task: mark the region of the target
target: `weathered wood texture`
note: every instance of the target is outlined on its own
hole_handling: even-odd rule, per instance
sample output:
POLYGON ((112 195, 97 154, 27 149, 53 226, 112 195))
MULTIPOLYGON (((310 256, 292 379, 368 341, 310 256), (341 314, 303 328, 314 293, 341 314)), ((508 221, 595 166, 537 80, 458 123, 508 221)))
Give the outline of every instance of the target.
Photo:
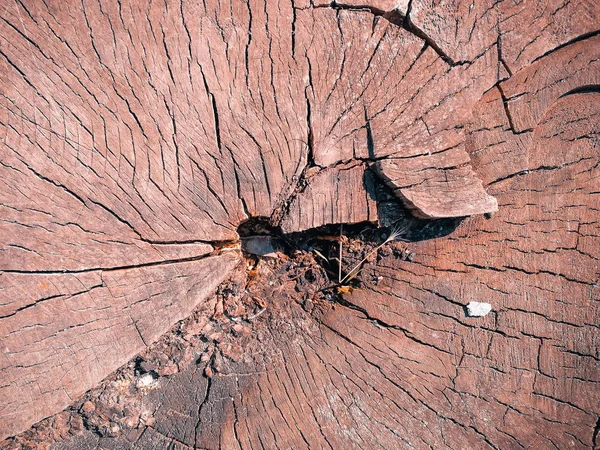
MULTIPOLYGON (((265 217, 290 232, 323 225, 377 220, 377 206, 369 182, 384 182, 415 215, 429 219, 494 213, 491 218, 470 217, 451 236, 412 244, 413 262, 386 256, 368 267, 383 279, 345 296, 342 303, 306 328, 289 321, 295 337, 277 343, 282 357, 265 371, 205 379, 191 370, 175 376, 156 401, 160 409, 153 427, 142 428, 136 439, 118 441, 123 448, 304 448, 588 448, 598 443, 600 349, 600 156, 598 146, 600 123, 600 5, 595 1, 377 1, 333 6, 281 0, 143 2, 3 1, 0 32, 0 440, 64 408, 190 313, 239 265, 239 251, 224 252, 222 242, 237 240, 237 225, 251 217, 265 217), (471 300, 491 302, 495 311, 483 319, 466 319, 462 307, 471 300)), ((294 302, 280 323, 303 312, 294 302)))
POLYGON ((113 270, 101 270, 64 274, 32 274, 10 273, 2 275, 3 296, 11 302, 2 309, 2 359, 0 365, 2 384, 0 391, 2 402, 0 428, 5 436, 13 434, 53 413, 61 410, 167 331, 171 325, 184 318, 225 279, 238 260, 235 255, 229 254, 189 262, 165 263, 150 267, 113 270))

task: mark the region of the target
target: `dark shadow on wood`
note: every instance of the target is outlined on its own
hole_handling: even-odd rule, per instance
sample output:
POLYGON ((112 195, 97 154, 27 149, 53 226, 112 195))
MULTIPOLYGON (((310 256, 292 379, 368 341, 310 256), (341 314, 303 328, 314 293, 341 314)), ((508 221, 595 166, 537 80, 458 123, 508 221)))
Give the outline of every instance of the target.
POLYGON ((375 200, 378 208, 378 219, 381 226, 387 229, 399 229, 403 230, 400 236, 401 241, 413 242, 433 239, 446 236, 455 231, 464 218, 426 219, 416 218, 403 204, 401 200, 393 192, 377 175, 374 170, 370 168, 365 172, 364 181, 365 188, 371 199, 375 200))

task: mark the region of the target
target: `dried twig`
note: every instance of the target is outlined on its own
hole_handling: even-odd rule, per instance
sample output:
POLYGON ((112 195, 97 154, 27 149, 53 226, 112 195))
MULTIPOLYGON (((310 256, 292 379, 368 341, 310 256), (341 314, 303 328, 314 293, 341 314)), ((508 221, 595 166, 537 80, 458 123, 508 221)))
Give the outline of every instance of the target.
POLYGON ((247 317, 247 320, 250 321, 258 317, 265 312, 267 308, 263 308, 256 313, 252 315, 247 317))

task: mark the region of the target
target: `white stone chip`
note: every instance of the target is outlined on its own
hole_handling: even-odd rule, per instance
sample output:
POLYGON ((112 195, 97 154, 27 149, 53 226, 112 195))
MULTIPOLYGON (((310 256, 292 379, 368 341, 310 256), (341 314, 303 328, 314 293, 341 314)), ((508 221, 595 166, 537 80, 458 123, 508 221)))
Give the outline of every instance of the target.
POLYGON ((482 317, 487 315, 492 309, 492 305, 488 303, 480 302, 470 302, 467 306, 467 315, 470 317, 482 317))
POLYGON ((153 389, 159 381, 152 375, 153 374, 147 373, 143 375, 137 380, 136 387, 143 390, 146 389, 153 389))

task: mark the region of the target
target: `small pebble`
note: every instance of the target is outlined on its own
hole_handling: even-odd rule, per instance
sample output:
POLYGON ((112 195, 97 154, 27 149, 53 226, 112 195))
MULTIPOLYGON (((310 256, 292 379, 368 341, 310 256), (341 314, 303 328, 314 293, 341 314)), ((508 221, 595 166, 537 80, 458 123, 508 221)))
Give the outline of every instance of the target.
POLYGON ((467 315, 470 317, 482 317, 487 315, 492 309, 492 305, 488 303, 480 302, 470 302, 467 306, 467 315))
POLYGON ((157 381, 157 379, 150 373, 146 373, 139 378, 136 383, 136 387, 139 389, 151 389, 156 385, 157 381))

